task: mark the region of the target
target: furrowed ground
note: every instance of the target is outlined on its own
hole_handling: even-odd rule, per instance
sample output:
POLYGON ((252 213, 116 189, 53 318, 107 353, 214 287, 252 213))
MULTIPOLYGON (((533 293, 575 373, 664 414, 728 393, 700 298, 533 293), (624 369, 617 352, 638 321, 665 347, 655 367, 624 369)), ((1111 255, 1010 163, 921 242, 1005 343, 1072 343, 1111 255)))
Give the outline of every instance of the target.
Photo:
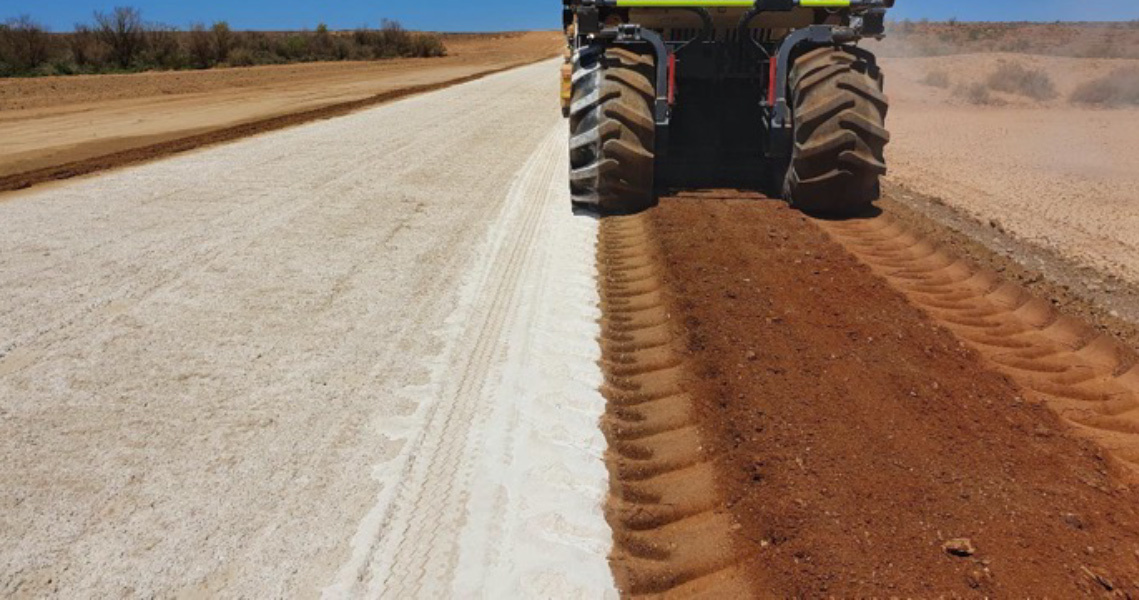
MULTIPOLYGON (((746 579, 756 595, 796 596, 933 595, 1075 595, 1136 590, 1139 519, 1131 467, 1058 418, 1048 397, 1013 380, 879 277, 814 222, 778 203, 726 191, 670 198, 644 217, 642 243, 659 247, 656 262, 676 354, 684 374, 679 385, 699 434, 699 464, 713 465, 719 499, 702 504, 709 515, 729 512, 734 526, 701 528, 696 547, 715 554, 704 562, 719 567, 701 572, 703 585, 722 585, 717 578, 746 579), (731 550, 703 538, 711 535, 729 539, 731 550)), ((693 550, 663 545, 656 558, 675 565, 672 581, 679 591, 692 589, 693 550)), ((692 470, 660 466, 641 485, 692 470)), ((652 443, 625 457, 653 466, 652 443)), ((638 405, 651 421, 656 399, 645 396, 638 405)), ((644 371, 662 373, 675 368, 645 360, 644 371)), ((617 252, 607 240, 603 225, 602 259, 617 252)), ((610 357, 627 372, 637 372, 636 365, 610 357)), ((628 409, 620 402, 611 406, 618 418, 628 409)), ((625 355, 632 361, 645 354, 642 348, 625 355)), ((667 541, 670 523, 656 524, 667 541)), ((658 444, 656 453, 673 454, 658 444)))

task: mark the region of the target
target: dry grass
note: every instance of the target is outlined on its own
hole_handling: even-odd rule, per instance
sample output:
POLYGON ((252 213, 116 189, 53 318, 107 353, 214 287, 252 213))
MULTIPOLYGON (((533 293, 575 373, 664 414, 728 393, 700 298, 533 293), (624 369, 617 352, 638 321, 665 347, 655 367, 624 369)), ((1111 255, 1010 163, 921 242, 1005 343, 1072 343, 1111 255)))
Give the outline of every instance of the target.
POLYGON ((952 83, 950 76, 945 70, 935 70, 927 73, 921 82, 926 85, 943 89, 947 89, 951 87, 952 83))
POLYGON ((1036 100, 1051 100, 1058 96, 1055 84, 1049 75, 1043 70, 1027 67, 1019 63, 1004 63, 987 78, 988 87, 996 91, 1023 96, 1036 100))
POLYGON ((1139 68, 1131 67, 1116 70, 1104 77, 1085 83, 1077 88, 1071 95, 1070 100, 1074 103, 1108 107, 1131 106, 1139 106, 1139 68))
POLYGON ((978 82, 971 84, 964 84, 957 86, 954 90, 954 95, 962 99, 971 104, 982 106, 998 106, 1004 104, 1004 102, 992 94, 988 85, 978 82))

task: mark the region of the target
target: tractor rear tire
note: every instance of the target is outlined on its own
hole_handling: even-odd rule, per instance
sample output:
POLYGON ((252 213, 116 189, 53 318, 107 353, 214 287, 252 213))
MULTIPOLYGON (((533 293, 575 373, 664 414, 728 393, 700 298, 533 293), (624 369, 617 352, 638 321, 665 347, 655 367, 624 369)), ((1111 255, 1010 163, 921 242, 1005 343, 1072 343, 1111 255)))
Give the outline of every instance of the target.
POLYGON ((887 172, 883 150, 891 137, 884 124, 889 107, 881 73, 870 57, 839 47, 823 47, 805 53, 795 62, 790 75, 790 82, 795 129, 791 163, 784 182, 784 197, 795 207, 808 213, 835 216, 852 216, 865 212, 880 195, 879 178, 887 172))
POLYGON ((655 126, 653 111, 655 96, 653 56, 627 47, 592 46, 579 50, 574 57, 570 114, 570 184, 573 203, 587 206, 604 214, 628 214, 646 209, 654 204, 655 126))

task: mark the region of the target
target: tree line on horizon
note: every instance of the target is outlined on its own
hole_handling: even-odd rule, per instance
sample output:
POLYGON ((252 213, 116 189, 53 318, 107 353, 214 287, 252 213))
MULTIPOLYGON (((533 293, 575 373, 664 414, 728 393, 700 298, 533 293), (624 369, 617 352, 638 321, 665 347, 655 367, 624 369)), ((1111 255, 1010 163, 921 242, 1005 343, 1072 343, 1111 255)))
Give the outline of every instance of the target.
POLYGON ((132 7, 117 7, 108 12, 94 12, 93 22, 77 24, 71 33, 53 33, 45 26, 25 14, 0 22, 0 77, 15 77, 134 72, 155 70, 203 69, 320 61, 371 60, 414 57, 436 57, 446 55, 446 48, 439 34, 406 31, 397 21, 383 19, 379 29, 359 28, 352 31, 332 31, 322 23, 313 31, 285 32, 234 31, 225 21, 194 24, 187 30, 164 24, 145 21, 140 10, 132 7))

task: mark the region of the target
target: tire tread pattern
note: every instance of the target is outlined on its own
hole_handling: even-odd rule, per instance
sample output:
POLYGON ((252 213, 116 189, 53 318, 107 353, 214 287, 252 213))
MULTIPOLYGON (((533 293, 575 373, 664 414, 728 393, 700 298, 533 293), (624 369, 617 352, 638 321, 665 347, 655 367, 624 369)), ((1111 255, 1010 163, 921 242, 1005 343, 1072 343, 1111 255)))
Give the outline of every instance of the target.
POLYGON ((792 69, 790 81, 795 124, 795 132, 791 163, 784 184, 784 196, 795 207, 810 213, 838 215, 849 215, 863 212, 880 195, 879 178, 887 172, 884 150, 891 138, 885 124, 889 102, 883 91, 883 79, 879 69, 864 57, 840 47, 828 46, 812 50, 799 57, 792 69))
POLYGON ((654 200, 655 130, 653 107, 655 98, 653 58, 627 47, 594 47, 581 48, 574 57, 573 91, 570 114, 571 139, 570 152, 570 181, 572 201, 576 204, 592 206, 604 213, 631 213, 647 208, 654 200))

